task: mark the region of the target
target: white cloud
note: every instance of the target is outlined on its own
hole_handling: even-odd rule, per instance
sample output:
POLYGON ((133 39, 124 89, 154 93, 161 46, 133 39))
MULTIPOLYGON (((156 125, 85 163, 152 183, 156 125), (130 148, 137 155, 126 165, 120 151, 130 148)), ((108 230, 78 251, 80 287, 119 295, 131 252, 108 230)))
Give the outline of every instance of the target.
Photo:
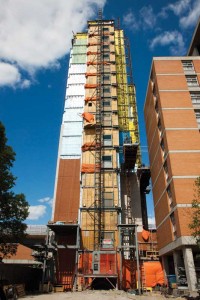
POLYGON ((45 197, 40 199, 39 198, 38 202, 47 204, 51 206, 52 206, 53 200, 53 199, 49 197, 45 197))
MULTIPOLYGON (((43 0, 39 1, 31 0, 0 0, 0 60, 5 60, 10 63, 14 63, 19 73, 21 69, 25 70, 32 74, 40 68, 56 67, 58 63, 58 59, 65 55, 70 50, 71 44, 72 32, 77 32, 83 30, 86 25, 86 21, 92 17, 96 16, 97 6, 103 7, 107 0, 81 0, 77 1, 71 0, 43 0)), ((27 88, 28 82, 24 82, 27 88)))
POLYGON ((156 227, 155 222, 155 217, 149 217, 148 220, 149 227, 156 227))
POLYGON ((199 0, 195 0, 197 1, 194 1, 192 8, 191 8, 186 16, 182 16, 180 19, 180 23, 179 21, 181 27, 184 28, 192 27, 192 26, 196 25, 197 22, 200 15, 200 2, 199 0))
POLYGON ((125 15, 123 17, 123 22, 125 26, 129 27, 129 29, 134 30, 138 30, 139 28, 139 21, 140 20, 136 19, 136 17, 132 11, 130 11, 125 15))
POLYGON ((181 55, 185 54, 185 50, 186 52, 184 41, 182 35, 177 31, 170 31, 172 32, 167 31, 165 32, 164 32, 153 39, 150 44, 150 48, 152 51, 155 47, 160 46, 169 46, 170 51, 172 55, 181 55))
POLYGON ((125 26, 129 27, 129 29, 134 31, 139 29, 141 28, 144 30, 155 27, 156 22, 156 16, 154 15, 153 8, 149 5, 150 6, 145 6, 141 8, 138 15, 136 16, 133 11, 130 10, 128 13, 123 16, 123 22, 125 26))
POLYGON ((144 28, 146 29, 153 28, 155 26, 156 22, 156 16, 154 15, 152 7, 150 5, 145 7, 144 7, 140 10, 140 14, 143 25, 144 28))
POLYGON ((29 215, 27 219, 30 220, 37 220, 42 217, 46 214, 46 206, 44 205, 37 205, 35 206, 30 206, 29 209, 29 215))
POLYGON ((0 86, 8 85, 9 86, 14 86, 15 84, 20 82, 21 78, 21 76, 16 66, 12 65, 8 63, 0 62, 0 86))
POLYGON ((173 11, 174 14, 178 16, 179 16, 187 11, 188 11, 188 10, 190 6, 191 0, 180 0, 172 4, 170 4, 165 8, 172 11, 173 11))
POLYGON ((195 26, 200 15, 200 1, 198 0, 180 0, 174 3, 171 3, 166 6, 162 8, 161 12, 159 14, 160 17, 166 18, 168 16, 167 12, 172 11, 175 15, 179 17, 179 24, 181 28, 187 28, 195 26))

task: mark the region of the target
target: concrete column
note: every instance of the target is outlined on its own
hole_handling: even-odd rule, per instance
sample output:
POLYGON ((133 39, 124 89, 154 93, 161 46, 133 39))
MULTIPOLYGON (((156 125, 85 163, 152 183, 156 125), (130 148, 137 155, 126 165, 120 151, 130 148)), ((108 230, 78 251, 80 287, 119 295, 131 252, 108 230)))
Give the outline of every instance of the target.
POLYGON ((168 263, 167 260, 167 256, 162 256, 162 263, 165 279, 166 284, 167 282, 167 276, 169 273, 168 263))
POLYGON ((176 279, 177 281, 179 277, 179 274, 178 267, 181 267, 182 265, 181 257, 180 254, 181 254, 180 251, 173 251, 173 256, 174 264, 176 279))
POLYGON ((191 248, 183 248, 183 255, 185 267, 185 269, 188 285, 188 289, 191 291, 195 291, 196 289, 197 278, 196 275, 194 262, 192 250, 191 248))

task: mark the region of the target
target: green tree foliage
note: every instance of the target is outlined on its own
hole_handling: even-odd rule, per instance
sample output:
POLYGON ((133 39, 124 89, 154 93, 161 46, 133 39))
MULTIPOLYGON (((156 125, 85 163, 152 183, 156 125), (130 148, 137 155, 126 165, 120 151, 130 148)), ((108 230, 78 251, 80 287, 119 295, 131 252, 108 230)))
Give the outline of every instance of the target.
POLYGON ((194 198, 192 202, 192 220, 190 224, 189 225, 190 230, 191 228, 192 234, 195 238, 198 246, 200 247, 200 177, 199 177, 195 180, 194 187, 194 198))
POLYGON ((17 249, 17 245, 25 236, 26 225, 24 221, 28 216, 28 211, 29 205, 25 198, 24 194, 16 194, 11 190, 15 184, 16 177, 12 175, 11 169, 15 160, 15 153, 11 147, 7 145, 7 140, 5 132, 5 128, 0 121, 0 257, 7 257, 10 255, 16 254, 17 249))

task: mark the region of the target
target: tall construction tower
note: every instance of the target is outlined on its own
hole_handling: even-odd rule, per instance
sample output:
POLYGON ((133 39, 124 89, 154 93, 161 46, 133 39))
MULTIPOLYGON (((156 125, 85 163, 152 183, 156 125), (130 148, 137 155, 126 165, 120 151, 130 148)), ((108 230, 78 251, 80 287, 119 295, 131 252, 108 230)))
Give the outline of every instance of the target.
POLYGON ((61 128, 53 209, 52 220, 48 227, 55 232, 57 248, 56 265, 56 281, 63 286, 66 290, 103 287, 127 289, 136 287, 136 272, 139 278, 139 266, 137 240, 137 231, 148 228, 145 193, 149 182, 150 174, 149 169, 141 166, 141 160, 138 121, 135 92, 135 87, 132 79, 130 53, 128 42, 119 26, 115 27, 114 20, 103 20, 100 12, 97 20, 88 21, 88 32, 74 34, 70 56, 63 119, 61 128))

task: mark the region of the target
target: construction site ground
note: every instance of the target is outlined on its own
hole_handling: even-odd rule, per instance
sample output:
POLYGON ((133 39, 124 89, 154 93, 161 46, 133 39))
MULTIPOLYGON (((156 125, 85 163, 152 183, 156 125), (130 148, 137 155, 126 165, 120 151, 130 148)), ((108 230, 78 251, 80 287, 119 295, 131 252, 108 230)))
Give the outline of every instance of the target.
MULTIPOLYGON (((119 290, 87 290, 89 291, 75 292, 65 292, 51 293, 36 295, 29 295, 25 296, 24 300, 69 300, 67 299, 74 300, 126 300, 130 299, 135 300, 163 300, 169 297, 170 298, 175 298, 172 296, 168 296, 166 297, 160 293, 146 293, 141 295, 136 295, 126 292, 119 290)), ((180 299, 185 299, 187 298, 180 297, 176 297, 177 300, 180 299)))

